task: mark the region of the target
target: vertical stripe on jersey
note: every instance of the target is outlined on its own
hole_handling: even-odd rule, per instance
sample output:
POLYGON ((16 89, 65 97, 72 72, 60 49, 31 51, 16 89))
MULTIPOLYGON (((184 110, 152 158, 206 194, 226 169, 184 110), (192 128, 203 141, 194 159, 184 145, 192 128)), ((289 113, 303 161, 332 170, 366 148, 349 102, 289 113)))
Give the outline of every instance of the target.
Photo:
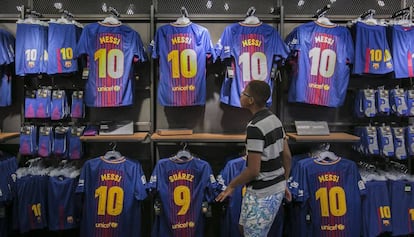
MULTIPOLYGON (((306 92, 306 97, 308 102, 312 104, 328 105, 330 97, 330 91, 335 89, 332 88, 335 75, 335 73, 330 77, 325 77, 319 72, 329 70, 329 62, 331 60, 330 55, 323 54, 324 50, 331 50, 336 53, 337 51, 337 44, 336 42, 337 38, 333 35, 325 33, 319 33, 317 32, 312 35, 312 49, 319 48, 319 55, 309 55, 309 60, 310 70, 315 69, 318 75, 313 75, 310 74, 306 92), (331 46, 328 42, 316 42, 315 38, 329 38, 334 39, 331 46), (311 65, 316 60, 318 63, 318 65, 311 65), (325 65, 321 64, 324 60, 327 64, 325 65), (313 58, 315 57, 320 57, 317 59, 313 58)), ((333 66, 335 67, 336 63, 336 58, 333 66)), ((330 70, 334 70, 335 68, 330 69, 330 70)))
POLYGON ((63 48, 56 48, 56 54, 57 58, 56 60, 58 69, 57 67, 57 69, 58 73, 62 73, 63 71, 62 66, 62 62, 60 50, 63 48))
POLYGON ((366 48, 365 53, 365 58, 364 73, 369 73, 370 71, 370 62, 371 64, 370 58, 371 60, 370 53, 370 48, 366 48))
POLYGON ((408 69, 408 73, 409 77, 414 77, 413 64, 412 62, 413 60, 411 51, 409 50, 407 53, 407 57, 408 69))

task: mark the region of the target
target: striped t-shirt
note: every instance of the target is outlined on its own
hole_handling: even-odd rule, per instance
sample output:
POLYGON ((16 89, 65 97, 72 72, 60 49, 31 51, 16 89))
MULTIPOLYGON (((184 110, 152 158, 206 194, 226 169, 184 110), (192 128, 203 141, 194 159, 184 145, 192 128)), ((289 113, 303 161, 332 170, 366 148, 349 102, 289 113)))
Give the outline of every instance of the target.
POLYGON ((285 133, 281 121, 269 110, 265 109, 256 113, 247 126, 246 148, 248 152, 257 152, 261 153, 261 161, 260 172, 256 179, 247 184, 247 190, 255 193, 260 196, 268 196, 268 195, 281 192, 285 190, 285 179, 284 175, 285 171, 282 165, 281 156, 283 148, 285 133))

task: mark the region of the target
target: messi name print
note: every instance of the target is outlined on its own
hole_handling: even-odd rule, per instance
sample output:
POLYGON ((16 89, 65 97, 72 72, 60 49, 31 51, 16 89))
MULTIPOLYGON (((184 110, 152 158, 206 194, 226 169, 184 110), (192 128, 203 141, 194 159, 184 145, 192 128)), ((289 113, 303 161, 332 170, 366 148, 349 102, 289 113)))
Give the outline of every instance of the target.
MULTIPOLYGON (((234 78, 226 77, 221 88, 220 97, 220 102, 236 107, 240 107, 240 96, 246 85, 253 80, 261 80, 267 82, 273 89, 273 82, 270 76, 274 61, 278 58, 286 58, 288 53, 288 49, 282 40, 275 28, 269 25, 261 23, 257 24, 246 24, 239 22, 227 26, 221 36, 216 46, 216 52, 217 56, 224 60, 229 58, 233 58, 232 67, 234 72, 234 78)), ((271 97, 266 104, 271 105, 271 97)))
POLYGON ((385 74, 394 71, 393 61, 389 45, 387 39, 386 30, 386 26, 378 25, 369 25, 362 22, 356 22, 354 26, 355 36, 355 63, 353 69, 353 74, 385 74))
POLYGON ((145 61, 143 45, 140 35, 134 30, 128 26, 120 24, 118 25, 109 25, 98 22, 92 23, 84 27, 76 51, 77 55, 87 54, 89 59, 89 70, 88 79, 85 88, 85 104, 90 107, 116 107, 132 105, 134 89, 133 70, 132 64, 135 56, 141 61, 145 61))
POLYGON ((349 64, 352 63, 354 56, 352 37, 347 28, 340 26, 329 26, 320 24, 316 22, 309 22, 297 27, 287 36, 286 41, 292 52, 292 58, 291 62, 294 69, 290 75, 291 81, 288 94, 288 98, 289 102, 296 102, 333 107, 341 106, 344 102, 350 74, 349 64))
POLYGON ((80 36, 81 29, 74 24, 49 23, 48 38, 48 50, 49 58, 47 72, 49 74, 65 73, 76 72, 78 69, 78 64, 76 58, 73 56, 75 55, 74 50, 80 36))
POLYGON ((159 58, 159 73, 158 96, 158 102, 163 106, 185 106, 204 105, 206 100, 206 70, 207 56, 209 55, 215 58, 212 44, 208 30, 204 27, 191 22, 183 25, 172 23, 161 26, 156 32, 154 46, 152 53, 152 58, 159 58))

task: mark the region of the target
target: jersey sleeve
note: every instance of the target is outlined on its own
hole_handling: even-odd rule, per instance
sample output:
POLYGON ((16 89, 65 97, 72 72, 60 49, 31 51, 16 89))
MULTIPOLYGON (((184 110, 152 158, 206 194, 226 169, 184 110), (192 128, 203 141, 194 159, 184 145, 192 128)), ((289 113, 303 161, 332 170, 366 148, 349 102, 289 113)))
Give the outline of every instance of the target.
POLYGON ((300 50, 300 33, 299 28, 295 28, 291 33, 289 33, 285 40, 285 42, 288 48, 291 52, 294 51, 300 50))
POLYGON ((78 57, 83 54, 88 54, 88 50, 91 46, 89 44, 89 28, 84 28, 84 29, 81 34, 77 45, 75 50, 76 56, 77 57, 78 57))
POLYGON ((88 178, 87 172, 88 174, 89 166, 89 161, 83 165, 83 166, 81 170, 79 178, 78 183, 75 190, 76 193, 85 193, 86 188, 86 184, 85 181, 87 176, 88 178))
POLYGON ((151 52, 151 56, 153 59, 157 59, 159 57, 160 53, 160 46, 159 42, 161 41, 162 31, 161 33, 161 28, 157 30, 154 38, 154 42, 152 43, 151 52))
POLYGON ((146 178, 141 165, 137 163, 136 166, 136 174, 135 193, 135 198, 138 200, 143 200, 147 197, 146 186, 146 178))
POLYGON ((210 167, 207 162, 206 165, 203 171, 203 176, 206 180, 206 184, 207 182, 204 198, 207 202, 212 202, 214 201, 216 196, 220 193, 221 189, 219 184, 216 180, 213 174, 211 167, 210 167))
POLYGON ((231 28, 233 27, 229 26, 224 29, 224 30, 215 47, 215 52, 217 57, 219 57, 222 61, 227 58, 230 58, 231 56, 231 45, 234 39, 232 39, 231 28))
POLYGON ((271 47, 276 51, 274 51, 277 58, 278 59, 276 60, 288 58, 287 57, 289 53, 289 50, 286 44, 285 43, 281 38, 276 30, 275 29, 271 37, 273 46, 271 47))
POLYGON ((148 60, 143 43, 141 37, 138 32, 135 32, 135 35, 137 36, 134 37, 136 46, 136 50, 134 50, 134 55, 138 56, 138 58, 140 62, 144 62, 148 60))

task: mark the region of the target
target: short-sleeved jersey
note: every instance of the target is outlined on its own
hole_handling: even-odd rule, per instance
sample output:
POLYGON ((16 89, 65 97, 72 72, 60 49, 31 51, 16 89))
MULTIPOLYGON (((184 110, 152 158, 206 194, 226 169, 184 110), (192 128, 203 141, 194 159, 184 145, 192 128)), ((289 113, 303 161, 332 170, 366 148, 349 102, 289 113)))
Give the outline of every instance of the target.
POLYGON ((129 26, 121 24, 119 25, 109 25, 97 22, 85 26, 80 37, 76 51, 77 55, 88 54, 89 73, 87 82, 85 86, 85 104, 90 107, 115 107, 133 105, 134 88, 133 69, 132 65, 135 55, 143 62, 145 59, 144 54, 145 54, 141 38, 139 34, 129 26))
POLYGON ((42 229, 47 227, 47 190, 48 176, 44 175, 43 176, 37 175, 29 175, 16 179, 17 198, 18 211, 17 215, 20 233, 24 233, 31 230, 42 229))
POLYGON ((296 102, 326 106, 331 107, 339 107, 344 103, 350 75, 350 69, 349 64, 353 62, 354 52, 352 37, 348 29, 342 26, 329 26, 320 24, 316 22, 308 22, 297 27, 286 37, 286 42, 292 53, 292 71, 290 76, 291 80, 288 95, 289 102, 296 102))
POLYGON ((361 22, 356 22, 353 29, 355 33, 354 39, 355 43, 355 61, 353 69, 353 74, 385 74, 393 71, 394 69, 393 61, 389 45, 387 39, 386 26, 378 25, 369 25, 365 23, 361 22))
MULTIPOLYGON (((220 102, 236 107, 240 107, 240 96, 246 85, 253 80, 261 80, 267 82, 273 91, 273 81, 271 78, 271 71, 274 64, 275 60, 282 58, 286 58, 288 54, 288 49, 275 28, 267 24, 262 23, 256 24, 245 24, 240 22, 229 25, 225 28, 216 46, 216 55, 223 60, 230 58, 232 59, 232 65, 235 77, 231 78, 226 77, 221 88, 220 97, 220 102)), ((270 107, 271 102, 271 96, 267 102, 270 107)))
POLYGON ((43 25, 37 24, 32 24, 18 23, 16 31, 16 54, 15 63, 16 75, 23 76, 27 74, 34 74, 45 73, 47 72, 48 52, 47 53, 48 45, 47 47, 48 39, 48 27, 43 25))
POLYGON ((5 30, 1 29, 0 30, 0 65, 6 65, 11 63, 15 61, 15 39, 13 35, 9 32, 5 30))
POLYGON ((53 231, 71 229, 79 227, 80 216, 81 210, 80 198, 78 199, 75 193, 75 189, 78 183, 78 179, 60 176, 53 176, 49 177, 48 186, 48 228, 53 231))
POLYGON ((414 182, 410 181, 402 180, 389 180, 389 191, 391 199, 391 207, 392 229, 392 236, 398 236, 412 234, 414 233, 414 182))
POLYGON ((184 25, 171 23, 159 27, 156 33, 154 43, 152 54, 152 58, 159 58, 159 67, 158 102, 163 106, 185 106, 204 105, 206 101, 206 70, 207 56, 209 55, 215 58, 213 47, 210 37, 209 31, 204 27, 191 22, 184 25))
POLYGON ((394 70, 395 78, 403 78, 414 77, 414 70, 413 66, 414 60, 414 27, 406 27, 399 25, 394 25, 387 28, 389 29, 390 41, 391 53, 394 64, 394 70))
MULTIPOLYGON (((237 186, 232 195, 229 199, 225 207, 225 212, 221 218, 220 222, 221 224, 221 237, 241 237, 238 225, 240 216, 241 206, 243 194, 243 188, 245 190, 245 186, 237 186)), ((222 170, 216 180, 224 187, 228 185, 231 181, 234 178, 238 175, 245 169, 246 165, 246 159, 243 157, 239 157, 228 161, 222 170)))
POLYGON ((309 202, 311 211, 312 233, 312 237, 343 236, 360 236, 362 219, 361 214, 361 195, 364 195, 366 190, 355 163, 349 160, 343 158, 339 158, 335 161, 318 161, 315 159, 306 159, 299 161, 290 178, 290 189, 298 202, 309 202), (298 187, 293 190, 292 187, 298 187))
POLYGON ((367 193, 362 202, 363 224, 363 230, 364 236, 369 237, 375 237, 385 232, 392 232, 392 226, 391 205, 386 181, 379 181, 373 180, 365 183, 366 187, 367 193))
POLYGON ((141 165, 137 162, 124 158, 126 157, 112 160, 99 157, 87 161, 82 168, 76 192, 84 194, 84 203, 81 224, 81 237, 108 237, 131 236, 138 236, 141 231, 141 201, 147 197, 145 188, 146 180, 141 165))
POLYGON ((153 237, 202 237, 204 232, 204 217, 202 213, 202 205, 203 201, 212 202, 218 193, 218 185, 213 174, 210 166, 207 162, 192 156, 187 162, 175 162, 173 158, 162 159, 158 161, 153 171, 148 187, 152 192, 156 192, 161 201, 162 206, 160 215, 156 216, 156 221, 153 227, 153 237))
POLYGON ((49 23, 48 32, 48 56, 49 56, 47 72, 48 74, 69 73, 78 71, 78 63, 76 57, 75 59, 76 52, 74 52, 79 38, 82 31, 83 30, 74 24, 49 23))

